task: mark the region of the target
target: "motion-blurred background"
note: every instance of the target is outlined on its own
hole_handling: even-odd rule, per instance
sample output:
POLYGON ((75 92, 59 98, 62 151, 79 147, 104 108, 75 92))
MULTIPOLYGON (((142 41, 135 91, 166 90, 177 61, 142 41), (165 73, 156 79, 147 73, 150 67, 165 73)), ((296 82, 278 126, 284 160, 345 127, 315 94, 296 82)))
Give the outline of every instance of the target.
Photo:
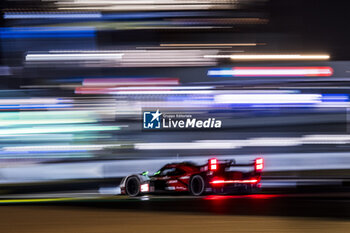
POLYGON ((350 53, 347 8, 332 1, 242 0, 155 1, 141 0, 5 0, 2 6, 0 37, 1 54, 0 65, 0 190, 4 194, 75 190, 104 190, 108 187, 115 187, 112 192, 118 193, 120 178, 133 172, 155 171, 164 164, 173 161, 192 161, 203 164, 209 157, 232 158, 242 162, 263 156, 266 164, 262 184, 263 190, 300 189, 310 186, 318 190, 343 189, 348 186, 350 164, 348 124, 350 65, 350 53), (191 114, 201 118, 216 118, 222 121, 222 129, 162 130, 142 130, 142 113, 145 108, 180 114, 191 114))
POLYGON ((104 232, 229 232, 345 232, 349 231, 350 142, 348 109, 350 105, 350 40, 348 8, 345 1, 314 0, 29 0, 2 0, 1 4, 0 37, 0 232, 80 232, 89 233, 104 232), (185 196, 148 196, 137 198, 118 197, 121 178, 132 173, 154 172, 166 163, 188 161, 203 164, 211 157, 222 159, 235 159, 239 164, 259 157, 264 158, 265 163, 260 192, 256 194, 223 196, 213 195, 196 198, 185 196), (143 111, 157 111, 168 114, 191 115, 197 119, 214 119, 222 121, 222 128, 176 129, 163 128, 151 130, 143 129, 143 111))

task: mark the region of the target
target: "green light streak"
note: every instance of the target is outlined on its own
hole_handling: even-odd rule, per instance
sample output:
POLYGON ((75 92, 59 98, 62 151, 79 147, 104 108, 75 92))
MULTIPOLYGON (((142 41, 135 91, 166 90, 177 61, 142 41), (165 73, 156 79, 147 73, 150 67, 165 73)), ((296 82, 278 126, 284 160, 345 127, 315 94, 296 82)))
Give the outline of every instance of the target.
POLYGON ((97 123, 96 115, 88 111, 39 111, 37 112, 18 112, 0 113, 0 126, 23 125, 34 125, 55 124, 64 124, 87 123, 97 123))

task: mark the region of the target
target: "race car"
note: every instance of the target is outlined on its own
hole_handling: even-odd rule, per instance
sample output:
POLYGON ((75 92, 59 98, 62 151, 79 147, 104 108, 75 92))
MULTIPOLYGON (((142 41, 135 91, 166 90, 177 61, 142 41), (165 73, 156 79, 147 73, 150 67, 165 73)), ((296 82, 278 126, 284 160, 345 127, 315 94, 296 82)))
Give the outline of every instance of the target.
POLYGON ((263 158, 258 158, 246 164, 236 164, 236 160, 219 160, 213 157, 206 164, 199 166, 191 162, 184 162, 167 164, 151 176, 146 172, 130 175, 122 179, 120 186, 122 195, 123 194, 133 197, 148 194, 158 194, 172 192, 190 193, 191 195, 198 196, 208 193, 222 194, 235 193, 251 193, 259 190, 262 171, 264 167, 264 162, 263 158))

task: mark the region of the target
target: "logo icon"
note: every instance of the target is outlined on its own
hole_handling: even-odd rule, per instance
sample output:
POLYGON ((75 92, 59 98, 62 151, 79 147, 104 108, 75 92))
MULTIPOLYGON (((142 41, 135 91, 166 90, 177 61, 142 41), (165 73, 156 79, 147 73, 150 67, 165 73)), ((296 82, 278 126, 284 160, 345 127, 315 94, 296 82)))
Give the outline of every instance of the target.
POLYGON ((146 129, 157 129, 161 128, 161 117, 162 113, 159 112, 159 108, 156 112, 143 112, 143 128, 146 129))

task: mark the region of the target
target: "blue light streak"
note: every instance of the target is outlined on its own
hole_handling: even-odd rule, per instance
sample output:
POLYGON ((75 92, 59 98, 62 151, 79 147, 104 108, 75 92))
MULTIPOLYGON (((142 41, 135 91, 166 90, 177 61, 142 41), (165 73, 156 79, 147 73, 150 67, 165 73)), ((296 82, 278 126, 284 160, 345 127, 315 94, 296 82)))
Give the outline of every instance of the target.
POLYGON ((92 27, 78 27, 80 28, 72 27, 15 27, 11 28, 0 28, 0 38, 6 39, 27 38, 74 38, 91 37, 95 37, 95 29, 92 27))

